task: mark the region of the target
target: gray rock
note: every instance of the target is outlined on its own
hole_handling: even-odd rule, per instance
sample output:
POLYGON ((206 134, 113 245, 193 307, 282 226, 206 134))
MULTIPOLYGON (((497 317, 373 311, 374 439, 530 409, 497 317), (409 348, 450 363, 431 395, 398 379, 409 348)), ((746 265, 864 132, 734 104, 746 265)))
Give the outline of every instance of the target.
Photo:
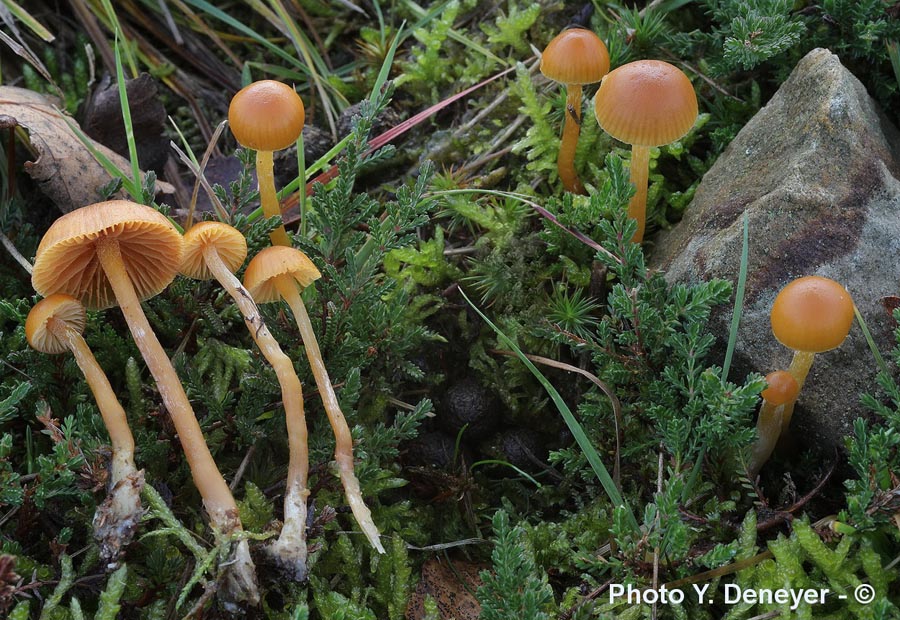
MULTIPOLYGON (((681 224, 658 237, 651 265, 666 271, 669 281, 694 282, 719 277, 736 283, 740 262, 743 212, 749 216, 749 266, 745 305, 730 379, 739 379, 752 370, 763 374, 789 366, 792 353, 773 338, 768 315, 777 291, 796 277, 815 274, 835 279, 848 289, 885 355, 893 346, 891 319, 880 301, 900 288, 900 134, 881 113, 860 82, 828 50, 816 49, 803 58, 771 100, 741 131, 704 178, 681 224)), ((840 349, 818 355, 802 393, 791 426, 803 447, 842 448, 855 418, 868 413, 859 402, 861 393, 875 393, 876 364, 857 325, 840 349)), ((722 343, 727 340, 731 307, 722 309, 713 317, 712 327, 722 343)))

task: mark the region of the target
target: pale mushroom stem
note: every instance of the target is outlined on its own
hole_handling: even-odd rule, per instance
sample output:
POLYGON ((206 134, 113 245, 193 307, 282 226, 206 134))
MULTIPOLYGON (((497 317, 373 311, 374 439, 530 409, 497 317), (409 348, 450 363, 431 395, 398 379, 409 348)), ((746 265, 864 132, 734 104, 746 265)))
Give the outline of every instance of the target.
POLYGON ((307 573, 307 551, 305 526, 307 518, 308 478, 308 435, 303 404, 302 386, 290 359, 282 350, 268 329, 251 296, 239 280, 227 267, 213 246, 207 245, 203 251, 204 260, 210 271, 231 296, 243 316, 248 329, 266 359, 273 367, 280 383, 285 414, 289 447, 289 459, 286 492, 284 502, 284 523, 278 540, 268 548, 270 553, 282 562, 283 568, 289 569, 293 578, 298 581, 306 580, 307 573))
POLYGON ((755 476, 771 455, 775 448, 782 431, 782 422, 786 405, 776 405, 769 401, 764 399, 760 411, 757 423, 758 438, 752 449, 748 470, 751 477, 755 476))
POLYGON ((636 192, 629 201, 628 208, 628 216, 637 220, 638 227, 632 241, 639 244, 643 239, 646 225, 646 207, 648 186, 650 147, 638 145, 632 145, 632 150, 630 170, 630 182, 636 187, 636 192))
POLYGON ((577 84, 566 84, 567 95, 562 137, 557 160, 559 177, 565 189, 572 193, 585 194, 585 190, 578 176, 575 166, 575 156, 580 133, 582 113, 582 86, 577 84))
POLYGON ((67 344, 84 376, 92 392, 109 435, 113 454, 111 464, 111 486, 137 470, 134 461, 134 440, 127 421, 127 417, 106 376, 84 339, 79 333, 69 327, 62 321, 54 317, 47 322, 47 328, 62 342, 67 344))
MULTIPOLYGON (((274 151, 257 151, 256 166, 261 207, 266 218, 282 215, 275 188, 274 175, 274 151)), ((283 224, 270 233, 270 240, 273 245, 292 246, 283 224)))
POLYGON ((363 499, 359 483, 354 473, 351 432, 343 414, 327 372, 310 320, 295 281, 287 276, 280 276, 274 280, 276 288, 291 308, 294 314, 316 383, 336 439, 335 458, 346 497, 356 521, 374 548, 380 553, 385 552, 380 540, 379 532, 363 499))
POLYGON ((799 351, 795 351, 788 371, 794 378, 797 382, 798 386, 798 394, 803 385, 815 358, 815 353, 799 351))
MULTIPOLYGON (((798 396, 801 391, 812 365, 815 357, 815 353, 799 351, 795 351, 788 371, 798 383, 798 396)), ((781 433, 784 435, 789 427, 796 400, 796 398, 786 403, 781 423, 781 433)))
MULTIPOLYGON (((216 466, 196 418, 175 370, 145 316, 122 258, 118 242, 115 238, 104 237, 96 241, 96 252, 102 268, 108 280, 138 348, 157 384, 163 402, 168 410, 180 440, 194 480, 212 524, 222 535, 227 536, 242 529, 237 506, 227 484, 216 466)), ((234 592, 254 605, 259 599, 254 570, 247 540, 239 540, 234 547, 233 561, 230 565, 234 592)))
POLYGON ((82 336, 63 321, 52 317, 47 324, 49 331, 70 349, 90 388, 109 434, 112 449, 111 468, 108 499, 97 509, 94 519, 95 534, 100 544, 101 555, 108 564, 108 568, 115 568, 121 549, 129 543, 143 513, 140 496, 144 483, 144 472, 137 470, 134 461, 134 439, 129 427, 126 414, 102 369, 82 336))

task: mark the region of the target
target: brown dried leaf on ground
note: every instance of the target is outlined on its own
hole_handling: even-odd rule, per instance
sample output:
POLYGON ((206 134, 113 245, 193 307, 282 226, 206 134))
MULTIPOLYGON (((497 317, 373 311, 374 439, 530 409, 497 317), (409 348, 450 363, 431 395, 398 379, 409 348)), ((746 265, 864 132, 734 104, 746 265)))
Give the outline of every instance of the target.
POLYGON ((407 606, 406 620, 421 620, 424 616, 424 603, 426 595, 431 596, 436 601, 441 619, 470 620, 477 620, 481 610, 474 593, 483 584, 478 573, 489 566, 460 560, 452 560, 448 563, 444 558, 432 558, 425 562, 422 568, 420 580, 407 606))
MULTIPOLYGON (((88 150, 67 123, 63 113, 56 109, 50 99, 38 93, 17 87, 0 86, 0 127, 5 129, 20 126, 27 130, 32 148, 37 157, 36 161, 24 163, 24 168, 35 181, 43 193, 51 199, 63 213, 104 199, 99 190, 111 180, 110 176, 88 150)), ((131 168, 129 162, 106 147, 95 142, 94 147, 108 158, 116 167, 130 175, 131 168)), ((160 191, 167 194, 173 191, 169 184, 158 182, 157 187, 160 191)), ((71 123, 77 126, 74 120, 67 119, 71 123)))

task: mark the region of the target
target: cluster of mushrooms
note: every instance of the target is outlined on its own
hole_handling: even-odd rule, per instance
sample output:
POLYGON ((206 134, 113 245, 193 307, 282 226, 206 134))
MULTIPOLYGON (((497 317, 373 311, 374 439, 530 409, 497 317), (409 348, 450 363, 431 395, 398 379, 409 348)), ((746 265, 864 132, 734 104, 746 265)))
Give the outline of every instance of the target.
POLYGON ((761 394, 763 399, 757 422, 758 438, 751 451, 748 471, 753 477, 757 474, 776 448, 779 438, 784 436, 788 429, 794 408, 816 355, 839 347, 848 335, 855 317, 855 307, 849 292, 839 283, 823 276, 805 276, 793 280, 778 293, 771 309, 770 318, 773 335, 779 342, 793 351, 792 361, 788 370, 777 370, 765 376, 768 386, 761 394))
POLYGON ((573 27, 563 31, 550 42, 542 53, 540 68, 545 77, 565 85, 567 95, 565 119, 558 159, 559 176, 567 192, 586 193, 575 169, 574 160, 582 119, 582 85, 601 82, 594 100, 595 115, 600 127, 614 138, 632 146, 630 180, 637 190, 628 205, 628 215, 636 220, 638 225, 633 241, 642 242, 645 229, 650 149, 674 142, 685 136, 695 124, 698 114, 698 105, 695 92, 689 79, 681 70, 667 62, 656 60, 641 60, 625 64, 610 72, 609 53, 603 41, 592 31, 579 27, 573 27))
MULTIPOLYGON (((576 26, 564 30, 548 44, 542 54, 540 69, 545 77, 565 85, 567 98, 563 131, 557 163, 560 180, 567 191, 584 195, 585 190, 576 172, 574 160, 582 119, 582 85, 600 82, 594 101, 595 116, 600 126, 614 138, 632 146, 630 180, 637 190, 628 204, 628 216, 635 219, 638 225, 633 241, 642 242, 645 229, 650 149, 671 143, 685 136, 696 122, 698 106, 695 92, 687 76, 675 66, 660 60, 641 60, 625 64, 610 72, 609 53, 603 41, 592 31, 576 26)), ((838 347, 848 334, 854 318, 854 307, 850 294, 838 283, 825 277, 809 276, 792 281, 777 296, 771 312, 772 331, 777 340, 795 352, 789 369, 769 373, 757 425, 758 439, 751 452, 749 472, 756 475, 788 428, 794 407, 815 355, 838 347)))
MULTIPOLYGON (((352 437, 329 378, 300 293, 322 275, 306 254, 292 247, 283 225, 270 234, 273 245, 262 250, 248 263, 242 283, 235 275, 249 253, 244 235, 230 225, 215 221, 199 222, 181 234, 171 221, 153 208, 121 199, 84 206, 61 217, 46 232, 37 251, 32 278, 33 287, 44 298, 34 306, 26 321, 26 335, 31 347, 46 353, 72 352, 93 394, 111 438, 112 460, 108 497, 95 514, 94 527, 104 560, 112 567, 133 534, 143 513, 140 500, 144 473, 135 466, 133 440, 124 411, 104 373, 82 337, 86 321, 85 309, 98 310, 119 306, 170 415, 215 534, 232 543, 223 592, 233 602, 256 604, 259 598, 254 566, 232 493, 212 457, 190 403, 167 354, 156 337, 140 305, 166 288, 178 274, 195 279, 216 279, 234 300, 254 341, 273 368, 280 383, 290 451, 282 528, 278 539, 265 550, 290 578, 302 582, 308 575, 306 534, 309 460, 302 387, 292 363, 267 328, 256 304, 285 301, 293 312, 324 407, 336 439, 335 459, 348 503, 359 526, 375 549, 384 553, 378 530, 363 499, 353 466, 352 437)), ((305 121, 302 101, 291 87, 271 80, 250 84, 234 97, 228 114, 232 131, 242 146, 256 150, 261 203, 266 217, 280 215, 272 171, 272 153, 297 141, 305 121)))

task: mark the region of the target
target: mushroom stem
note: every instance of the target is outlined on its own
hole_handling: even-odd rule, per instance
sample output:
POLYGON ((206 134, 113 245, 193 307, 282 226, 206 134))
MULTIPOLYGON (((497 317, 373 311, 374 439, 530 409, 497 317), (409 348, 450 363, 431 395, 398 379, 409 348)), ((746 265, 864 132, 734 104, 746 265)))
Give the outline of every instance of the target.
POLYGON ((293 578, 297 581, 305 581, 307 574, 307 551, 305 527, 307 518, 308 476, 308 435, 303 404, 302 386, 290 359, 283 351, 268 329, 251 295, 222 260, 214 246, 208 244, 203 250, 204 260, 209 270, 230 295, 243 315, 247 327, 266 360, 271 364, 279 380, 285 412, 289 449, 289 460, 286 491, 284 502, 284 523, 279 538, 269 549, 270 553, 283 563, 283 568, 289 568, 293 578))
POLYGON ((636 192, 629 201, 628 208, 628 216, 637 220, 638 227, 632 241, 639 244, 643 239, 646 225, 646 206, 648 187, 650 147, 639 145, 633 145, 630 168, 630 182, 636 187, 636 192))
MULTIPOLYGON (((274 152, 259 150, 256 157, 256 166, 261 207, 266 218, 282 215, 275 188, 274 175, 274 152)), ((291 243, 283 224, 270 233, 270 240, 273 245, 281 245, 290 247, 291 243)))
POLYGON ((581 126, 582 112, 582 87, 578 84, 566 84, 567 95, 563 131, 557 160, 559 177, 567 191, 578 194, 585 194, 585 190, 578 176, 575 166, 575 155, 581 126))
POLYGON ((813 363, 815 357, 815 353, 799 351, 795 351, 788 371, 796 380, 801 390, 813 363))
POLYGON ((114 487, 116 483, 137 470, 134 461, 134 440, 127 421, 127 417, 106 376, 84 339, 78 332, 68 327, 64 322, 52 316, 47 323, 48 329, 62 342, 67 344, 84 376, 93 394, 110 438, 112 450, 110 489, 114 487))
POLYGON ((768 460, 775 448, 782 431, 784 414, 787 404, 776 405, 764 398, 759 414, 757 425, 758 438, 752 449, 748 469, 750 476, 754 477, 768 460))
POLYGON ((134 461, 134 440, 128 424, 127 417, 106 376, 81 334, 67 325, 65 321, 52 317, 47 322, 47 329, 71 351, 91 390, 109 435, 112 449, 111 468, 107 498, 97 509, 93 522, 95 537, 99 542, 101 556, 109 570, 116 568, 121 551, 131 540, 143 513, 140 496, 144 483, 144 473, 136 468, 134 461))
POLYGON ((352 446, 352 435, 341 409, 323 361, 321 353, 306 309, 295 281, 287 276, 279 276, 274 281, 275 287, 291 308, 296 320, 312 371, 336 440, 335 457, 345 494, 355 519, 373 547, 380 553, 385 552, 380 540, 379 533, 372 519, 370 511, 364 502, 359 483, 354 473, 352 446))
MULTIPOLYGON (((200 493, 211 522, 222 535, 227 536, 242 529, 237 506, 227 484, 215 464, 193 411, 175 370, 145 316, 122 258, 118 241, 111 237, 102 237, 96 241, 97 257, 115 295, 137 346, 158 386, 161 397, 172 418, 190 468, 194 482, 200 493)), ((231 575, 236 595, 253 604, 257 603, 259 597, 247 540, 240 540, 235 544, 231 575)))

